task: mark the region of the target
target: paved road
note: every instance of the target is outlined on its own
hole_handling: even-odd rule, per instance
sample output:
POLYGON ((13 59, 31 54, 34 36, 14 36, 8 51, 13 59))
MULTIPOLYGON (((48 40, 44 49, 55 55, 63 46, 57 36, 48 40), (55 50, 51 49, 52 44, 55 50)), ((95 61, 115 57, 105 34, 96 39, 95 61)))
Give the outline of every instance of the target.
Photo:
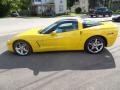
MULTIPOLYGON (((35 53, 29 56, 23 57, 17 56, 13 54, 6 51, 6 46, 5 44, 8 39, 12 37, 14 33, 12 33, 14 30, 10 32, 13 34, 4 35, 1 35, 0 38, 0 90, 119 90, 120 88, 120 39, 119 35, 118 38, 114 46, 104 50, 101 54, 93 55, 86 53, 82 51, 59 52, 43 53, 35 53)), ((18 30, 16 31, 20 32, 22 31, 18 30)), ((18 21, 21 22, 23 21, 18 21)), ((18 24, 13 24, 16 25, 18 24)))

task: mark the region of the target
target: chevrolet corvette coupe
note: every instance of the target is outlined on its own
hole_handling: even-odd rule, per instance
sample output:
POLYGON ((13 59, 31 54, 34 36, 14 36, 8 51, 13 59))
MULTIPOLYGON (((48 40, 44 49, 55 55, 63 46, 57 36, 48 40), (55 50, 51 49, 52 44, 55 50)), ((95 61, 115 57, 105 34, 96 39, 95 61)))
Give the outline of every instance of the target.
POLYGON ((8 50, 22 56, 28 55, 32 53, 33 52, 40 52, 57 51, 76 50, 84 50, 89 53, 95 54, 99 53, 106 47, 112 46, 114 43, 117 37, 118 32, 117 27, 114 23, 110 22, 101 22, 88 20, 74 19, 63 19, 65 20, 60 20, 47 27, 43 29, 37 28, 33 28, 18 35, 12 38, 7 42, 8 50))

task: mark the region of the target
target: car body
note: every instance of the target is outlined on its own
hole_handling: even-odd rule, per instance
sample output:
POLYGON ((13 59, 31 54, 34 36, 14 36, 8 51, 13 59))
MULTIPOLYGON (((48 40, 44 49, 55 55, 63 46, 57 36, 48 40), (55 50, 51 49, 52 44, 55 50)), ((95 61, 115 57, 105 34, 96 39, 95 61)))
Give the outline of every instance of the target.
POLYGON ((10 39, 7 43, 8 49, 9 51, 17 53, 19 55, 27 55, 32 52, 39 52, 54 51, 58 51, 75 50, 85 50, 89 52, 90 53, 97 53, 101 52, 104 48, 104 47, 108 47, 113 45, 117 37, 118 32, 117 27, 114 23, 110 22, 100 22, 87 20, 75 19, 66 19, 58 21, 44 29, 36 28, 34 28, 25 32, 22 33, 10 39), (24 52, 20 50, 24 50, 28 49, 30 50, 24 54, 20 54, 21 51, 23 53, 24 52), (96 51, 95 49, 98 45, 99 43, 99 46, 101 42, 101 48, 99 47, 100 50, 96 51), (94 47, 94 52, 90 51, 91 47, 93 49, 94 47), (88 49, 88 44, 92 45, 91 46, 90 45, 88 49))
POLYGON ((16 11, 12 12, 11 13, 11 17, 19 17, 20 16, 18 12, 16 11))
POLYGON ((118 16, 116 16, 112 18, 112 21, 115 22, 120 22, 120 15, 118 16))
POLYGON ((97 17, 100 15, 104 17, 107 15, 111 17, 112 13, 113 12, 109 9, 105 7, 98 7, 94 9, 89 11, 89 15, 92 17, 96 16, 97 17))

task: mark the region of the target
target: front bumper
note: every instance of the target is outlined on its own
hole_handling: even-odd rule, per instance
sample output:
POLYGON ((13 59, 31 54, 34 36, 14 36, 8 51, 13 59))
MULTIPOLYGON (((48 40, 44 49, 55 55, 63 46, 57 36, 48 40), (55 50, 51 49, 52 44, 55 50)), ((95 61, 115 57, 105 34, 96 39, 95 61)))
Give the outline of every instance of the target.
POLYGON ((9 40, 8 39, 7 44, 8 51, 13 52, 14 52, 13 47, 13 45, 11 41, 9 40))

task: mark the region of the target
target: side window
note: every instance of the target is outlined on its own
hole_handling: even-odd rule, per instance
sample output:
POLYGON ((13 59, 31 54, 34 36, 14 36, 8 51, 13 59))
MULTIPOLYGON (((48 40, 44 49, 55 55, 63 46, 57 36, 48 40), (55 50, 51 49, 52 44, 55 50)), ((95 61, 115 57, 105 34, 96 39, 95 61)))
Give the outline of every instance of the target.
POLYGON ((97 21, 90 21, 84 20, 83 23, 83 28, 87 28, 97 26, 102 25, 102 23, 97 21))
POLYGON ((59 24, 55 30, 57 33, 67 32, 71 31, 76 30, 78 29, 78 25, 77 21, 70 21, 72 22, 66 22, 60 24, 60 26, 59 24))
POLYGON ((106 11, 108 11, 110 10, 106 8, 106 11))

